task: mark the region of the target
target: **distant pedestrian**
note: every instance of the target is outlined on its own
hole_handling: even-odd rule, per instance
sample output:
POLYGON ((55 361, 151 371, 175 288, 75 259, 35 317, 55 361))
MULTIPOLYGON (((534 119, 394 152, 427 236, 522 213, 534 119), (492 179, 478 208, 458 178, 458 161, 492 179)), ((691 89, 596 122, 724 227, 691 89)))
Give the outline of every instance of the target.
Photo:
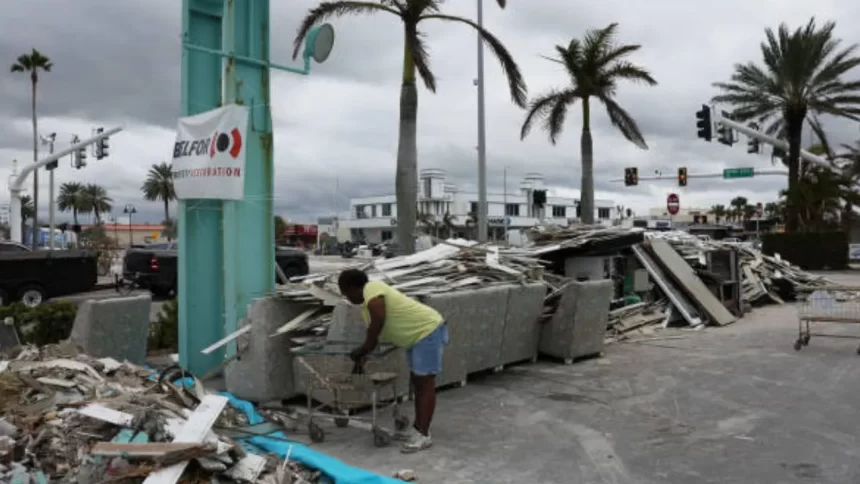
POLYGON ((448 328, 441 315, 434 309, 404 294, 381 281, 369 281, 365 272, 355 269, 347 269, 340 274, 338 282, 341 293, 352 303, 362 305, 362 316, 368 327, 364 343, 351 352, 351 359, 360 363, 382 341, 405 349, 415 395, 415 417, 413 426, 395 435, 398 440, 405 440, 400 451, 407 453, 416 452, 430 447, 432 442, 429 430, 435 408, 435 376, 441 372, 443 351, 449 340, 448 328))

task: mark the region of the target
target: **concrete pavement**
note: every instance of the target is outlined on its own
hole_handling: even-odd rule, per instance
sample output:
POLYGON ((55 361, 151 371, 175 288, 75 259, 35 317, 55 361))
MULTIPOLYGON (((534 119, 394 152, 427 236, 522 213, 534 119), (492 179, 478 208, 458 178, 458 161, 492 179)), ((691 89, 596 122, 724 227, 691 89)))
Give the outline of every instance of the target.
MULTIPOLYGON (((326 442, 312 446, 343 461, 387 475, 400 469, 414 469, 420 482, 520 484, 526 482, 549 484, 588 483, 637 484, 740 483, 860 483, 860 448, 856 445, 860 422, 856 417, 860 385, 856 340, 815 338, 800 353, 792 350, 798 329, 794 305, 762 307, 731 326, 701 330, 667 330, 648 341, 608 346, 605 357, 568 366, 547 362, 518 366, 471 381, 464 387, 441 392, 432 429, 433 448, 413 455, 402 455, 397 447, 375 448, 369 431, 353 427, 342 429, 326 424, 326 442)), ((824 331, 860 336, 855 325, 830 325, 824 331)))

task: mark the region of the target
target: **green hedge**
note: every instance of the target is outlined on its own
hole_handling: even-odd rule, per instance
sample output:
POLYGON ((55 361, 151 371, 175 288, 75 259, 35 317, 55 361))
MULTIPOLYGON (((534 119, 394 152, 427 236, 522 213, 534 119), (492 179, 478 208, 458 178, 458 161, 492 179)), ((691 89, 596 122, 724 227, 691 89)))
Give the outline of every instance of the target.
POLYGON ((162 304, 161 310, 155 323, 150 326, 150 331, 148 345, 148 350, 168 350, 177 351, 178 347, 178 304, 176 298, 162 304))
POLYGON ((63 301, 48 301, 34 308, 29 308, 20 303, 0 307, 0 323, 10 316, 13 320, 21 342, 25 344, 31 344, 40 346, 50 344, 55 344, 68 338, 72 329, 77 310, 77 303, 63 301))
POLYGON ((848 269, 848 238, 846 232, 802 232, 798 233, 769 233, 762 235, 763 252, 768 255, 779 253, 781 258, 806 270, 841 270, 848 269))

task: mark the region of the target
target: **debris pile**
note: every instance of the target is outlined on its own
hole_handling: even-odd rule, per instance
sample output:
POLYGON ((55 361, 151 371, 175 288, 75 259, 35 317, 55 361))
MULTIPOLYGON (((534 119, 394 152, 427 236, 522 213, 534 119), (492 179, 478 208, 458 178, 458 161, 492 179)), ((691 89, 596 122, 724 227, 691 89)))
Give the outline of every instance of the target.
POLYGON ((581 249, 600 244, 615 244, 621 246, 639 242, 643 239, 644 230, 640 228, 606 227, 599 225, 573 225, 565 227, 552 225, 538 225, 526 232, 533 247, 528 252, 540 254, 565 249, 581 249))
POLYGON ((160 484, 181 482, 264 483, 318 482, 321 473, 303 467, 299 463, 265 454, 242 439, 254 435, 266 435, 277 429, 288 430, 294 418, 285 412, 269 410, 262 411, 269 427, 265 432, 254 432, 245 414, 228 405, 227 397, 206 393, 199 384, 185 388, 175 385, 185 375, 176 367, 166 370, 159 376, 149 369, 107 358, 96 359, 81 353, 71 342, 39 348, 19 348, 0 363, 0 482, 139 482, 147 477, 160 484))
MULTIPOLYGON (((370 280, 381 280, 408 295, 418 298, 435 293, 505 284, 542 281, 552 289, 560 287, 565 279, 545 270, 547 263, 537 256, 518 250, 497 247, 459 239, 448 239, 429 249, 411 255, 377 260, 353 266, 366 272, 370 280)), ((337 286, 338 273, 314 274, 299 278, 292 278, 292 283, 278 287, 278 295, 298 303, 314 305, 311 309, 291 320, 277 330, 276 334, 290 332, 292 344, 299 346, 323 339, 331 321, 333 307, 343 300, 337 286)))
POLYGON ((822 287, 832 285, 826 278, 809 273, 782 259, 779 255, 769 256, 762 253, 748 244, 717 241, 704 241, 685 232, 656 232, 648 234, 649 238, 660 238, 670 243, 676 251, 695 268, 700 267, 708 252, 733 250, 737 252, 743 291, 742 296, 745 303, 756 305, 771 303, 781 304, 794 297, 794 293, 801 287, 822 287))

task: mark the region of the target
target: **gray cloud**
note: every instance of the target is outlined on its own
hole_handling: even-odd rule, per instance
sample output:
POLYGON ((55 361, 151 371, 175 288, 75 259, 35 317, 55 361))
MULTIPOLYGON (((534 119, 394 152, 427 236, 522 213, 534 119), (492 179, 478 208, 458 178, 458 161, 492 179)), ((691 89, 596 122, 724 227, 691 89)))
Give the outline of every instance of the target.
MULTIPOLYGON (((740 166, 771 167, 768 157, 745 154, 745 139, 732 148, 695 138, 694 111, 716 93, 710 83, 729 78, 733 63, 757 59, 764 28, 784 20, 796 26, 814 14, 823 19, 848 19, 860 16, 860 4, 804 0, 783 6, 775 18, 768 4, 732 0, 708 4, 674 1, 641 5, 609 0, 585 9, 551 0, 512 2, 504 12, 487 2, 485 24, 506 44, 520 64, 532 95, 566 82, 564 71, 538 56, 590 28, 620 22, 620 41, 644 45, 632 60, 649 68, 660 84, 656 87, 620 85, 618 99, 638 121, 651 149, 639 151, 618 134, 600 109, 594 111, 595 179, 599 197, 616 199, 619 204, 662 205, 666 190, 676 190, 671 182, 656 182, 628 188, 609 180, 621 177, 625 166, 638 166, 642 175, 657 169, 671 173, 685 165, 693 174, 740 166)), ((118 206, 135 202, 143 219, 161 220, 161 205, 141 201, 139 187, 150 164, 165 160, 179 111, 180 45, 180 4, 174 0, 125 1, 77 0, 73 10, 57 0, 32 0, 4 4, 0 11, 0 62, 8 63, 34 46, 52 58, 56 68, 39 83, 39 112, 42 129, 84 134, 94 125, 126 123, 128 129, 114 140, 112 158, 79 171, 59 170, 58 181, 95 181, 108 187, 118 206)), ((276 132, 276 212, 307 221, 336 208, 346 209, 349 197, 393 193, 402 43, 402 33, 396 19, 381 16, 332 20, 338 32, 335 49, 327 64, 315 65, 309 78, 274 72, 272 85, 273 113, 276 132)), ((476 174, 475 35, 463 26, 438 23, 426 25, 439 91, 434 95, 422 89, 419 95, 419 167, 442 167, 463 190, 473 191, 476 174)), ((488 54, 486 69, 487 92, 488 176, 491 192, 501 192, 506 166, 511 190, 526 172, 541 172, 551 187, 578 192, 580 111, 573 107, 558 145, 553 148, 538 129, 522 142, 518 133, 524 112, 512 106, 498 65, 488 54)), ((29 90, 25 77, 0 73, 0 157, 30 159, 29 90)), ((724 203, 737 191, 772 199, 785 182, 778 177, 733 181, 692 179, 683 197, 702 204, 724 203)), ((272 61, 291 65, 292 39, 302 16, 315 0, 272 1, 272 61)), ((827 129, 835 144, 853 141, 859 135, 856 124, 826 118, 827 129)), ((447 2, 447 12, 474 17, 474 2, 447 2)), ((860 36, 843 21, 836 32, 848 42, 860 42, 860 36)), ((4 179, 9 166, 0 159, 0 178, 4 179)), ((47 199, 44 176, 40 199, 47 199)))

